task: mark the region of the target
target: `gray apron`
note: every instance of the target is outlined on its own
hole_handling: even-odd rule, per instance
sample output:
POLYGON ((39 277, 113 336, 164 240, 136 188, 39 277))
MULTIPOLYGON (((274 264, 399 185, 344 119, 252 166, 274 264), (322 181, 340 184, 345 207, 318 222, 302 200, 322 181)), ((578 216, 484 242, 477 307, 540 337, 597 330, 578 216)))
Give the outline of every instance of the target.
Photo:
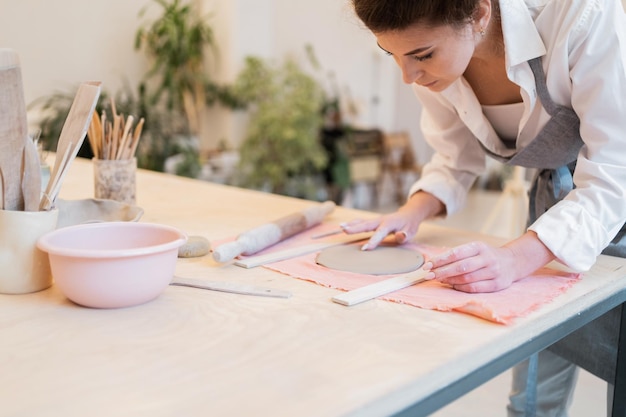
MULTIPOLYGON (((541 103, 551 118, 533 141, 510 157, 503 157, 483 148, 492 157, 508 165, 515 165, 537 169, 529 195, 529 225, 551 207, 566 196, 574 187, 572 175, 574 170, 578 153, 583 144, 579 130, 580 121, 573 110, 554 103, 549 95, 540 58, 535 58, 529 62, 535 78, 536 87, 541 103)), ((614 383, 621 310, 619 306, 574 332, 548 348, 553 352, 578 365, 600 378, 612 384, 614 383)), ((626 258, 626 226, 620 232, 603 253, 626 258)), ((513 148, 515 144, 504 141, 506 145, 513 148)))

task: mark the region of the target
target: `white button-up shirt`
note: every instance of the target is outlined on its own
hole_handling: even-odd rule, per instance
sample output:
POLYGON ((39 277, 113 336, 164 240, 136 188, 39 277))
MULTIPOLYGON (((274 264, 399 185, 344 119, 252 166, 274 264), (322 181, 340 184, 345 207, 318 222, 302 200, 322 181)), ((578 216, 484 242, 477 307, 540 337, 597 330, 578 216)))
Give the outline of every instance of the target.
MULTIPOLYGON (((524 109, 518 133, 517 147, 522 148, 534 139, 550 117, 538 101, 534 77, 527 61, 541 55, 550 97, 556 103, 573 109, 580 119, 580 134, 585 144, 579 152, 574 178, 575 189, 529 227, 561 262, 576 270, 583 271, 590 268, 598 255, 610 242, 626 221, 626 21, 621 3, 617 0, 500 0, 501 20, 504 39, 506 68, 509 79, 520 86, 524 109)), ((415 84, 413 88, 423 105, 422 128, 425 138, 435 151, 433 158, 424 168, 422 177, 411 187, 411 194, 421 189, 431 193, 443 202, 449 215, 456 212, 463 206, 468 191, 474 181, 484 170, 486 154, 477 141, 495 153, 508 157, 516 151, 505 147, 482 112, 481 106, 465 78, 460 78, 444 91, 436 93, 415 84)))

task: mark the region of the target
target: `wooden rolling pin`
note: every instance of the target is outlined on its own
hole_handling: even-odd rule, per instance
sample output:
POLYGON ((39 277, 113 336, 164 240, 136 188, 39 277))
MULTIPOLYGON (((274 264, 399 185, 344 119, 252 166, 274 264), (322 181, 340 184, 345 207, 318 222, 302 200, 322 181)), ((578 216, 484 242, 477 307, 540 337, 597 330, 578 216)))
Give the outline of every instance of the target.
POLYGON ((254 228, 239 235, 235 241, 229 242, 216 247, 213 252, 213 258, 219 262, 226 262, 231 260, 240 255, 251 255, 322 222, 325 216, 332 212, 336 205, 331 201, 327 201, 321 204, 287 216, 276 220, 270 223, 254 228))

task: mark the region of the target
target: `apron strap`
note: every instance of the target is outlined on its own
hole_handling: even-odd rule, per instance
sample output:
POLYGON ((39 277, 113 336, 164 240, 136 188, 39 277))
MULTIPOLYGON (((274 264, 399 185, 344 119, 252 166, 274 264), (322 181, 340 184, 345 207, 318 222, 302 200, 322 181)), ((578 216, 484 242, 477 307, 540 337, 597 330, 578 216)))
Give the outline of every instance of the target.
POLYGON ((541 101, 543 107, 549 115, 554 116, 557 112, 559 108, 557 104, 553 102, 549 94, 548 89, 546 83, 546 79, 542 64, 541 57, 537 57, 528 61, 528 62, 535 77, 535 81, 537 92, 541 101))
POLYGON ((565 165, 555 169, 546 169, 538 172, 529 195, 529 224, 533 223, 535 220, 557 202, 563 199, 574 187, 572 172, 572 167, 565 165))

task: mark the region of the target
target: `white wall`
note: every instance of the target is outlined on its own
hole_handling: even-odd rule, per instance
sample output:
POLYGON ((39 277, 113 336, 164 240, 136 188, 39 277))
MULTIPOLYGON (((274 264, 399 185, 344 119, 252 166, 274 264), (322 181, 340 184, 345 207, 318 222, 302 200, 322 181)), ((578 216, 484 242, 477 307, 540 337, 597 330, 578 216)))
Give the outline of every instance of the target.
POLYGON ((137 81, 143 72, 146 64, 142 56, 133 50, 134 32, 138 26, 138 12, 145 2, 141 1, 115 0, 100 1, 66 0, 43 1, 39 0, 0 0, 0 46, 15 49, 20 56, 26 103, 57 91, 70 91, 82 80, 101 80, 107 90, 115 91, 126 78, 133 83, 137 81))
MULTIPOLYGON (((377 126, 387 131, 410 130, 415 142, 422 143, 417 124, 419 107, 407 86, 401 86, 399 71, 391 59, 378 50, 372 35, 359 24, 351 9, 349 0, 195 0, 205 13, 210 14, 209 22, 215 30, 220 54, 211 71, 219 81, 231 81, 240 68, 245 56, 251 54, 278 60, 289 54, 303 57, 305 43, 311 43, 324 70, 334 72, 342 91, 348 92, 358 106, 359 116, 349 121, 364 127, 377 126)), ((61 90, 68 93, 82 80, 101 80, 106 91, 115 92, 126 82, 134 86, 145 72, 148 64, 141 52, 134 50, 134 34, 141 24, 160 12, 160 6, 149 0, 0 0, 0 47, 14 48, 20 55, 26 103, 61 90), (138 18, 139 11, 148 5, 147 18, 138 18)), ((206 147, 214 146, 222 139, 237 145, 243 134, 243 123, 241 117, 228 111, 218 109, 212 111, 208 121, 212 134, 211 143, 202 144, 206 147)), ((418 143, 420 160, 424 160, 429 152, 418 143)), ((31 121, 36 119, 36 115, 28 114, 31 121)))

